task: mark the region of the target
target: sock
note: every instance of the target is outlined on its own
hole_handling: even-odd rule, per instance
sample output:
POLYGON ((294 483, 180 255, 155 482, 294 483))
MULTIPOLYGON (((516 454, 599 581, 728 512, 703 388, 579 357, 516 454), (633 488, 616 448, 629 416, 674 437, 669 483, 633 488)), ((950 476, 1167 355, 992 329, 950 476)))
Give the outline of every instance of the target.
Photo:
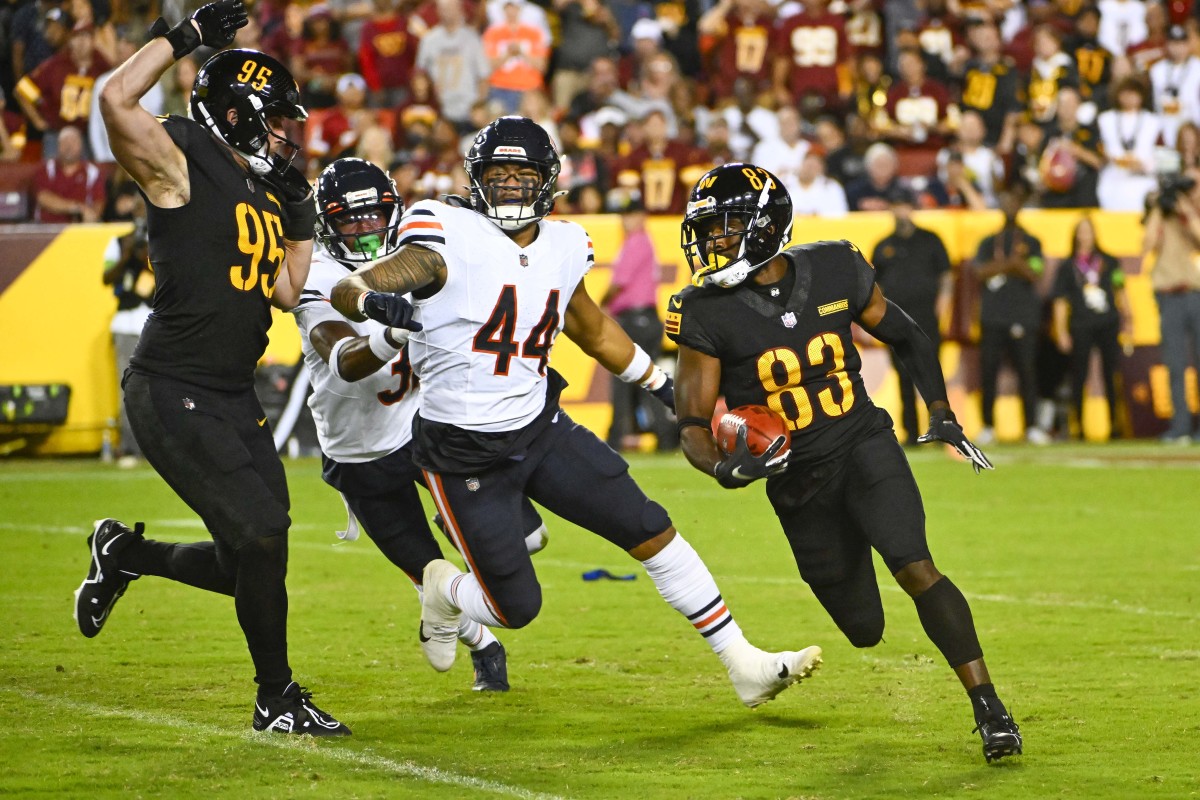
POLYGON ((998 698, 993 683, 983 683, 967 690, 968 695, 971 700, 976 722, 979 723, 997 714, 1007 717, 1008 713, 1002 701, 998 698))
POLYGON ((131 544, 120 552, 120 571, 141 575, 150 575, 162 577, 199 588, 234 597, 236 581, 234 576, 222 569, 217 554, 216 544, 212 541, 187 544, 168 543, 151 540, 141 540, 131 544))
POLYGON ((275 535, 256 540, 237 550, 237 579, 235 593, 235 607, 256 671, 255 680, 266 694, 278 695, 291 681, 291 672, 287 655, 287 621, 288 601, 285 582, 287 562, 287 535, 275 535))
POLYGON ((641 562, 664 600, 687 619, 705 639, 714 652, 718 654, 738 642, 745 642, 745 637, 727 607, 709 570, 694 549, 679 533, 659 553, 641 562))
POLYGON ((953 669, 983 657, 969 605, 959 589, 947 577, 943 576, 914 600, 920 621, 927 635, 939 650, 953 669))
POLYGON ((484 649, 497 640, 494 634, 486 627, 464 614, 460 619, 458 639, 472 651, 477 652, 484 649))
MULTIPOLYGON (((467 573, 454 580, 451 584, 449 601, 463 612, 464 617, 484 626, 491 627, 504 627, 503 623, 497 618, 487 602, 481 586, 473 573, 467 573)), ((462 630, 460 625, 460 635, 462 630)))
POLYGON ((548 540, 548 531, 544 523, 525 536, 525 540, 528 553, 535 554, 545 548, 548 540))

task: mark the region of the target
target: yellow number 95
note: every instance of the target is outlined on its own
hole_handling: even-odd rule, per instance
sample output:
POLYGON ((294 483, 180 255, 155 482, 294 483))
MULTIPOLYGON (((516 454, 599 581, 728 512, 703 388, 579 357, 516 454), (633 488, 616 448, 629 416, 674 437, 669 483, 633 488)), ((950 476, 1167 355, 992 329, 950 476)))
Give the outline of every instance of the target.
POLYGON ((255 60, 248 60, 243 63, 241 71, 237 74, 237 81, 244 83, 249 82, 253 89, 257 91, 262 91, 266 86, 268 80, 273 72, 268 66, 260 66, 255 60))

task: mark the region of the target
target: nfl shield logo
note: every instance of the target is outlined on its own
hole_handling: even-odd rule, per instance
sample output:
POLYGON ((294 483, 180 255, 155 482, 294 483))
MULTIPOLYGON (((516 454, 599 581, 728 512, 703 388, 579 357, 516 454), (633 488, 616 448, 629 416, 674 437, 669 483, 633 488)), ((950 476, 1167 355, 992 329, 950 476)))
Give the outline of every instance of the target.
POLYGON ((519 262, 522 267, 528 267, 529 263, 527 255, 523 254, 519 254, 519 262))
POLYGON ((466 480, 466 488, 471 492, 476 492, 480 487, 480 482, 478 478, 473 477, 466 480))
POLYGON ((781 320, 784 326, 788 328, 793 328, 797 323, 797 319, 794 313, 789 311, 781 316, 781 320))

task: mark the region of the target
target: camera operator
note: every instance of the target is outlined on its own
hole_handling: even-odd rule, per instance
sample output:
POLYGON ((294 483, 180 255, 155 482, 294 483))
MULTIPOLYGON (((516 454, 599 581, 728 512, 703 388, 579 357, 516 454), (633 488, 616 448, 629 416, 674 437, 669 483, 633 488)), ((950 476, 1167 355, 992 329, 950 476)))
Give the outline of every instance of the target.
MULTIPOLYGON (((118 387, 130 361, 149 313, 154 287, 154 278, 149 261, 146 208, 140 194, 136 194, 132 213, 134 228, 129 234, 113 238, 105 251, 103 281, 105 285, 112 286, 117 302, 117 308, 110 325, 116 358, 116 370, 118 387)), ((123 403, 120 403, 120 434, 119 463, 125 466, 133 465, 141 454, 128 422, 123 403)))
POLYGON ((1159 191, 1149 197, 1142 253, 1144 257, 1153 252, 1155 259, 1151 280, 1160 315, 1162 360, 1168 369, 1173 413, 1169 428, 1161 438, 1166 443, 1187 444, 1193 440, 1194 421, 1188 406, 1185 388, 1185 372, 1191 358, 1200 356, 1200 188, 1193 177, 1183 172, 1161 177, 1159 191))

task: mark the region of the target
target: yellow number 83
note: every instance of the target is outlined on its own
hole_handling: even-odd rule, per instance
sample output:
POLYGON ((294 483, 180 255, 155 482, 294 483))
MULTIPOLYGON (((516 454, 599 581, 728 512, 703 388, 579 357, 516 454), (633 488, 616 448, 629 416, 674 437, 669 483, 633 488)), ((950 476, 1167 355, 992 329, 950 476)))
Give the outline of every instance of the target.
POLYGON ((273 73, 272 69, 266 66, 260 66, 255 60, 246 60, 237 76, 238 81, 244 83, 250 83, 251 87, 257 91, 261 91, 265 88, 270 77, 273 73))

